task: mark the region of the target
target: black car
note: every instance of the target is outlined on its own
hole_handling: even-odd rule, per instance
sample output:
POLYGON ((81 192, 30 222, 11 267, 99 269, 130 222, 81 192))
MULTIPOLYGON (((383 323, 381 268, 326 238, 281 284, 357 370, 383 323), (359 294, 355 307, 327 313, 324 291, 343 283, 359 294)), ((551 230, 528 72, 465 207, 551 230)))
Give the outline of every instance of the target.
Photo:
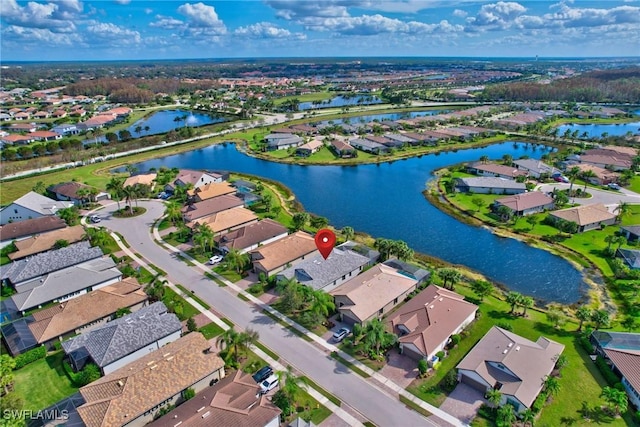
POLYGON ((273 369, 269 366, 265 366, 255 373, 252 377, 256 382, 256 383, 260 383, 266 379, 273 373, 273 369))

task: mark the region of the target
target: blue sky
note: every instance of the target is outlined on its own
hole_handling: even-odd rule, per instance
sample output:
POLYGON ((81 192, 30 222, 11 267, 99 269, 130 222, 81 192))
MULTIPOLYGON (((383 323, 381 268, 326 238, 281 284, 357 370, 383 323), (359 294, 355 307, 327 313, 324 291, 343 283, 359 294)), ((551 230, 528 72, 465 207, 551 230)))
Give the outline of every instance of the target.
POLYGON ((0 57, 2 61, 160 59, 252 57, 375 56, 467 56, 484 57, 507 56, 573 57, 592 56, 640 56, 640 4, 639 0, 560 1, 394 0, 232 0, 222 1, 66 0, 32 1, 0 0, 0 57))

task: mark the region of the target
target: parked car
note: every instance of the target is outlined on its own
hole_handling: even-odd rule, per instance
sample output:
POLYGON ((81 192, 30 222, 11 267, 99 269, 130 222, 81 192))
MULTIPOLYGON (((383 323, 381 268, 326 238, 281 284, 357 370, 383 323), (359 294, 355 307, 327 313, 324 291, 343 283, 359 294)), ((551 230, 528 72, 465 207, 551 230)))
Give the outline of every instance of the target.
POLYGON ((102 220, 101 219, 98 215, 91 215, 89 218, 90 222, 93 223, 98 223, 102 220))
POLYGON ((341 342, 344 338, 350 334, 350 330, 347 328, 343 327, 333 334, 333 340, 337 342, 341 342))
POLYGON ((570 182, 568 178, 563 176, 555 176, 553 179, 557 182, 568 183, 570 182))
POLYGON ((274 389, 279 383, 279 378, 275 375, 272 374, 260 384, 261 392, 261 394, 265 394, 274 389))
POLYGON ((208 260, 208 264, 210 265, 214 265, 222 261, 223 259, 224 258, 220 255, 215 255, 208 260))
POLYGON ((608 188, 615 190, 619 190, 622 188, 616 183, 609 183, 608 186, 608 188))
POLYGON ((169 196, 169 194, 163 191, 164 192, 159 193, 157 197, 158 198, 164 200, 166 200, 169 196))
POLYGON ((273 374, 273 369, 269 366, 264 366, 259 370, 252 376, 255 381, 259 384, 261 383, 273 374))

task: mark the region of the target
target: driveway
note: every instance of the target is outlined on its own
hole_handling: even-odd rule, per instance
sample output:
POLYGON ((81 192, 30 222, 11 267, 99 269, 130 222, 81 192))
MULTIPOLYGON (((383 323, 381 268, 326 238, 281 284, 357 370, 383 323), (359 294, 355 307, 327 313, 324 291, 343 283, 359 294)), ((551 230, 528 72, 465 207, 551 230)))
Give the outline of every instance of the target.
MULTIPOLYGON (((601 203, 607 206, 611 212, 622 202, 630 204, 640 204, 640 194, 638 194, 626 189, 621 189, 620 191, 606 190, 602 190, 591 187, 587 187, 587 192, 593 196, 589 198, 571 198, 570 200, 575 203, 582 205, 601 203)), ((562 183, 552 183, 548 184, 541 184, 536 188, 543 192, 552 192, 556 188, 563 190, 569 189, 570 184, 562 183)), ((582 189, 585 186, 579 186, 574 184, 574 189, 578 188, 582 189)))
POLYGON ((151 234, 151 228, 156 218, 161 217, 165 207, 159 201, 140 201, 139 204, 147 209, 146 213, 138 217, 126 219, 113 218, 108 212, 116 209, 115 204, 100 212, 108 213, 100 225, 121 234, 133 250, 139 253, 151 263, 167 272, 169 280, 180 284, 193 291, 222 315, 242 329, 251 328, 259 333, 261 343, 276 351, 283 360, 305 374, 331 393, 379 426, 418 426, 430 423, 424 417, 406 407, 398 400, 375 386, 332 358, 324 351, 300 338, 262 313, 262 310, 241 300, 205 277, 200 269, 188 265, 155 243, 151 234))
POLYGON ((482 404, 486 402, 481 392, 467 385, 468 384, 459 383, 454 390, 445 400, 439 408, 466 423, 470 423, 476 415, 477 411, 482 404))
POLYGON ((403 388, 407 388, 418 375, 417 362, 414 360, 404 355, 399 353, 397 349, 392 349, 388 352, 387 361, 384 367, 380 371, 380 373, 394 382, 403 388))

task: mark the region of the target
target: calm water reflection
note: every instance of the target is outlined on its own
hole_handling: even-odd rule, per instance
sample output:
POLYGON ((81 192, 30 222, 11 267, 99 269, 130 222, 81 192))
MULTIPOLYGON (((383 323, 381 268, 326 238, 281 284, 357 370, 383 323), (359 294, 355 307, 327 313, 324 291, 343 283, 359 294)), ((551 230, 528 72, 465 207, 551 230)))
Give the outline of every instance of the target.
POLYGON ((404 240, 417 251, 441 258, 452 263, 464 265, 476 270, 514 290, 545 300, 569 303, 577 301, 586 288, 582 275, 563 259, 515 240, 497 237, 485 229, 464 224, 441 212, 426 201, 421 193, 425 188, 425 183, 433 178, 431 173, 435 169, 461 162, 477 160, 484 155, 497 159, 505 155, 539 157, 547 148, 533 146, 529 144, 508 142, 487 147, 448 152, 381 164, 345 167, 337 166, 300 166, 263 161, 242 154, 231 144, 219 145, 136 164, 140 171, 160 166, 199 169, 221 169, 253 174, 279 181, 290 187, 308 211, 327 217, 335 227, 351 226, 374 236, 404 240))

